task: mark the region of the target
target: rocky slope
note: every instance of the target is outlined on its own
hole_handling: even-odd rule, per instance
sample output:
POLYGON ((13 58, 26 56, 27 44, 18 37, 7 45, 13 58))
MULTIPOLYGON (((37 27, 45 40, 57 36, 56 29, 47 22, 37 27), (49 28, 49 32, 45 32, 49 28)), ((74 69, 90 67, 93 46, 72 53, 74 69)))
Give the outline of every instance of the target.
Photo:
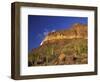
POLYGON ((64 30, 62 30, 54 32, 49 33, 45 38, 42 43, 42 45, 45 41, 46 42, 53 40, 53 41, 56 40, 63 39, 67 39, 80 38, 87 39, 87 25, 79 24, 78 23, 74 24, 71 28, 64 30))
POLYGON ((29 66, 38 66, 53 65, 60 65, 75 64, 86 64, 87 62, 87 25, 80 24, 76 23, 78 24, 75 24, 71 27, 68 29, 63 30, 59 30, 55 32, 50 32, 45 38, 41 44, 39 48, 33 49, 33 51, 29 53, 28 60, 29 60, 28 63, 29 66))

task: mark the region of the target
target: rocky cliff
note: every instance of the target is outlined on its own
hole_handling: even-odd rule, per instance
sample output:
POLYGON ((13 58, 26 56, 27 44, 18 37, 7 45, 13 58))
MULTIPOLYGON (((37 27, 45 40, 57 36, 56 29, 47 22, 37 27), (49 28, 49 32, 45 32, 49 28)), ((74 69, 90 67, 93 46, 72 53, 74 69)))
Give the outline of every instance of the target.
POLYGON ((82 25, 84 24, 75 23, 77 24, 71 25, 73 26, 69 28, 64 30, 59 30, 55 32, 51 32, 46 36, 41 44, 38 48, 33 49, 33 51, 29 53, 28 58, 28 65, 31 66, 38 66, 55 65, 62 65, 79 64, 86 64, 88 63, 87 56, 88 58, 87 53, 88 50, 87 41, 88 43, 87 39, 88 33, 87 29, 87 25, 82 25))
POLYGON ((84 25, 82 24, 77 23, 75 24, 70 28, 69 29, 61 30, 54 32, 50 32, 45 38, 42 42, 41 45, 46 42, 48 42, 56 40, 65 39, 74 39, 72 38, 76 39, 74 38, 80 38, 87 39, 87 25, 84 25))

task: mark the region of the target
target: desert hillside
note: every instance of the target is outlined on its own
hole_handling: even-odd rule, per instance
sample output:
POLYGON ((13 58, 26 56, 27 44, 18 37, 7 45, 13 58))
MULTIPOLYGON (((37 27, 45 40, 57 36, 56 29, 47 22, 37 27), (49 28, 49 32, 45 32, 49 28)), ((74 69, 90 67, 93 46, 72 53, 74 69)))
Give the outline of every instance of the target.
POLYGON ((38 66, 53 65, 61 65, 76 64, 86 64, 87 62, 87 35, 88 34, 87 31, 87 25, 84 25, 82 24, 77 23, 73 25, 69 29, 59 30, 55 32, 52 32, 48 33, 48 34, 41 43, 41 45, 37 48, 34 49, 29 53, 28 58, 29 62, 28 60, 28 65, 31 66, 38 66))
POLYGON ((87 25, 79 24, 77 23, 73 25, 72 28, 58 31, 49 33, 48 36, 46 36, 42 43, 45 42, 53 40, 66 39, 80 38, 87 39, 87 25))

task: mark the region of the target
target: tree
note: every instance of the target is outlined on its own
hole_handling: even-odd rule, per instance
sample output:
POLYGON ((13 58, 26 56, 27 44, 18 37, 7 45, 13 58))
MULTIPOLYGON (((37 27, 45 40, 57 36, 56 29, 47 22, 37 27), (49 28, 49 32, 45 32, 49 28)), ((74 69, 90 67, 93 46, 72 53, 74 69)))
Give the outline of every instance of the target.
POLYGON ((53 46, 47 46, 46 51, 46 64, 47 66, 49 62, 49 58, 54 54, 54 50, 53 46))
POLYGON ((40 54, 37 53, 33 54, 34 65, 37 65, 37 63, 39 59, 39 55, 40 54))

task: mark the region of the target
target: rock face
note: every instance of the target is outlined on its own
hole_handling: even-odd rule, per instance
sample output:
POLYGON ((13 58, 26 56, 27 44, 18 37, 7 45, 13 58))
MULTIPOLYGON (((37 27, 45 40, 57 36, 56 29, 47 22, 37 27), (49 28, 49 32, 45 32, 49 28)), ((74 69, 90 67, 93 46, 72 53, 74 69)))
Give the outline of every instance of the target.
POLYGON ((63 39, 67 39, 80 38, 87 39, 87 25, 84 25, 82 24, 77 23, 73 25, 70 29, 62 30, 54 32, 49 33, 45 38, 41 44, 41 45, 46 42, 51 41, 63 39))
POLYGON ((78 24, 71 25, 73 26, 68 29, 63 30, 59 30, 55 32, 51 32, 46 36, 41 44, 38 48, 33 49, 33 51, 29 53, 28 58, 28 65, 31 66, 38 66, 55 65, 62 65, 79 64, 87 64, 88 58, 87 54, 88 48, 87 44, 88 40, 87 42, 88 35, 86 34, 88 34, 87 27, 88 29, 87 25, 80 24, 76 23, 78 24))

